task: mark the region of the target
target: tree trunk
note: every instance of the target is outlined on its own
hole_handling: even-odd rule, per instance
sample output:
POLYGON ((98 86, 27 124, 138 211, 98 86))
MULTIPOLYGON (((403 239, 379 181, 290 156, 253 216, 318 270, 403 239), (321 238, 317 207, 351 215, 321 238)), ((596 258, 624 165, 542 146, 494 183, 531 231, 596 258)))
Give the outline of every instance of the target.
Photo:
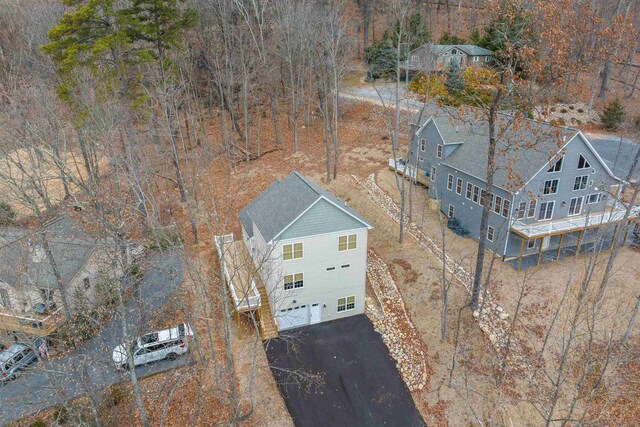
POLYGON ((475 268, 471 299, 470 304, 473 310, 477 310, 479 306, 479 302, 482 284, 482 280, 484 265, 484 260, 488 222, 491 206, 490 201, 492 197, 493 181, 495 170, 496 132, 496 125, 498 106, 502 96, 502 90, 500 87, 495 94, 489 107, 488 115, 489 133, 489 139, 487 159, 487 175, 486 180, 487 184, 485 200, 481 201, 483 208, 481 218, 480 229, 478 239, 478 249, 475 268))

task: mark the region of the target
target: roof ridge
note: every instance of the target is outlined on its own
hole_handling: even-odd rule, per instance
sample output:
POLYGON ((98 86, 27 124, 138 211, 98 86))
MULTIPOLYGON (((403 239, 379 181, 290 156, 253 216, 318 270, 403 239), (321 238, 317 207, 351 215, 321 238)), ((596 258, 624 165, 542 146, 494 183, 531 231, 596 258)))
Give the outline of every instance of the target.
POLYGON ((293 171, 292 174, 294 174, 300 179, 313 191, 320 197, 324 196, 309 182, 308 182, 306 178, 297 171, 293 171))

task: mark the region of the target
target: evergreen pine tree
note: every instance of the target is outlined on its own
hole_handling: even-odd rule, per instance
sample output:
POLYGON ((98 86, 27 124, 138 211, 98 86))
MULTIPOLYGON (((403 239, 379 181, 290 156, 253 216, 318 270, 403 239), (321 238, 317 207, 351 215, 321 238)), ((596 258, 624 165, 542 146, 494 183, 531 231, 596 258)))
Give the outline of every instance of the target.
POLYGON ((614 129, 618 127, 621 123, 624 118, 625 112, 624 107, 618 98, 612 99, 612 101, 608 103, 604 110, 602 115, 601 120, 603 124, 606 129, 614 129))
POLYGON ((457 60, 452 60, 449 64, 447 71, 446 77, 445 84, 450 94, 452 94, 461 90, 464 88, 464 83, 459 65, 457 60))

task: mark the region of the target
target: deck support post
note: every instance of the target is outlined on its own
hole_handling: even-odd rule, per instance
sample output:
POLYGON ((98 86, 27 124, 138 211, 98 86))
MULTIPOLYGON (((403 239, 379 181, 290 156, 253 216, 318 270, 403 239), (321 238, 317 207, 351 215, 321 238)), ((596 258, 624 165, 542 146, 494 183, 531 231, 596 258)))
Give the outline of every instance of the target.
POLYGON ((576 256, 579 254, 580 250, 580 246, 581 244, 584 231, 584 229, 581 229, 579 233, 575 254, 574 256, 576 256))
POLYGON ((524 247, 525 239, 521 237, 521 243, 518 261, 517 270, 519 272, 521 271, 522 257, 524 247))
POLYGON ((542 252, 544 237, 541 239, 540 240, 540 244, 538 254, 537 264, 539 267, 541 260, 542 252))
POLYGON ((556 259, 557 261, 560 257, 563 241, 564 234, 560 234, 560 238, 558 246, 557 257, 556 255, 556 259))

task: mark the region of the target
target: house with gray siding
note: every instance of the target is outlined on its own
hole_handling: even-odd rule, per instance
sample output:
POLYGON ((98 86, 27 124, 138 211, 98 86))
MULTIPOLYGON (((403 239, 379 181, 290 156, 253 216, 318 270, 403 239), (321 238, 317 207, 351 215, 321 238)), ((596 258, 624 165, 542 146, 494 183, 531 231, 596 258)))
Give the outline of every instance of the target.
POLYGON ((427 43, 415 49, 409 53, 406 62, 402 68, 415 72, 428 72, 442 70, 446 69, 452 62, 456 63, 462 68, 469 66, 485 66, 491 63, 493 59, 492 52, 484 48, 474 45, 443 45, 427 43))
POLYGON ((279 330, 283 330, 364 313, 368 230, 373 228, 345 203, 296 171, 283 179, 276 181, 239 212, 244 243, 254 262, 266 289, 272 314, 279 330))
POLYGON ((415 168, 417 176, 428 177, 429 196, 437 200, 441 211, 462 234, 478 239, 483 203, 489 203, 491 210, 488 220, 487 247, 518 269, 546 261, 589 250, 599 250, 611 246, 616 227, 624 227, 640 213, 637 208, 633 208, 630 218, 623 219, 627 206, 619 200, 624 182, 615 175, 595 150, 583 133, 577 130, 528 120, 516 120, 500 114, 497 127, 499 135, 496 152, 496 167, 492 193, 486 191, 488 136, 488 125, 482 118, 469 114, 460 115, 452 110, 438 116, 429 116, 420 123, 413 125, 408 164, 415 168))

